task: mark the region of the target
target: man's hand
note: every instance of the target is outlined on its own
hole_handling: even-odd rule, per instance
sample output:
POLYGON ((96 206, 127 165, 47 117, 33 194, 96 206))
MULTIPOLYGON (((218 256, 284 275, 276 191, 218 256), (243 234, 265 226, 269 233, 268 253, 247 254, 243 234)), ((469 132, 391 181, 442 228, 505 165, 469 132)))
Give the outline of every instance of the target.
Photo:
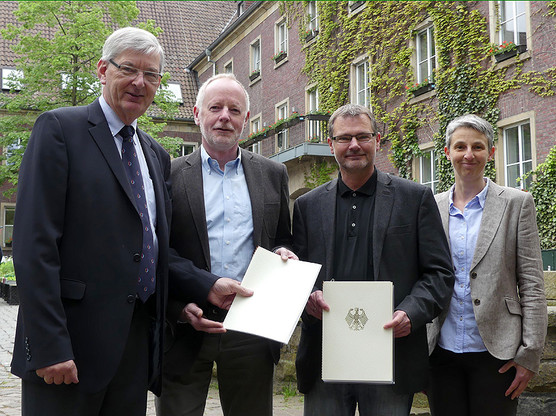
POLYGON ((226 332, 226 330, 221 322, 213 321, 203 317, 203 310, 194 303, 188 303, 184 308, 181 313, 180 318, 181 321, 190 323, 197 331, 201 331, 209 333, 222 333, 226 332))
POLYGON ((514 366, 516 369, 516 374, 514 379, 512 383, 505 393, 506 397, 510 395, 512 400, 519 397, 523 391, 524 391, 532 377, 533 377, 535 373, 518 364, 513 361, 509 361, 499 369, 499 373, 504 373, 514 366))
POLYGON ((230 306, 237 293, 239 296, 249 297, 253 295, 253 291, 245 288, 240 285, 240 282, 229 278, 219 278, 212 287, 208 295, 207 300, 214 305, 222 309, 229 309, 230 306))
POLYGON ((55 383, 53 384, 59 385, 63 383, 65 384, 78 383, 77 369, 75 364, 73 360, 63 362, 59 363, 46 367, 42 368, 36 370, 36 374, 40 377, 44 379, 45 383, 50 384, 55 383))
POLYGON ((276 255, 277 254, 280 255, 283 261, 287 261, 289 259, 295 260, 299 260, 296 254, 289 250, 284 247, 281 247, 274 251, 276 255))
POLYGON ((306 305, 305 309, 308 314, 322 321, 322 313, 323 309, 329 311, 330 309, 328 304, 324 301, 323 294, 322 290, 317 290, 311 294, 306 305))
POLYGON ((394 313, 391 321, 387 322, 383 327, 385 329, 394 328, 394 337, 397 338, 403 337, 409 335, 411 331, 411 322, 407 315, 404 311, 398 310, 394 312, 394 313))

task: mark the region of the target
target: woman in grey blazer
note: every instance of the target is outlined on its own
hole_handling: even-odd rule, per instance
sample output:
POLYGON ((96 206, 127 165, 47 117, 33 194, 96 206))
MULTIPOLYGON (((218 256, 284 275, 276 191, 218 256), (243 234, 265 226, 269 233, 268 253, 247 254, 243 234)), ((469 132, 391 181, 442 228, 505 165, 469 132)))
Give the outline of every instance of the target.
POLYGON ((434 416, 494 415, 501 416, 517 414, 517 399, 539 367, 547 326, 547 315, 540 247, 533 199, 530 194, 516 189, 501 187, 484 177, 485 165, 494 155, 492 125, 476 115, 466 115, 453 120, 447 127, 445 152, 454 169, 455 183, 450 190, 436 196, 445 231, 449 240, 456 278, 450 307, 429 330, 430 344, 435 348, 430 358, 431 380, 428 392, 431 411, 434 416))

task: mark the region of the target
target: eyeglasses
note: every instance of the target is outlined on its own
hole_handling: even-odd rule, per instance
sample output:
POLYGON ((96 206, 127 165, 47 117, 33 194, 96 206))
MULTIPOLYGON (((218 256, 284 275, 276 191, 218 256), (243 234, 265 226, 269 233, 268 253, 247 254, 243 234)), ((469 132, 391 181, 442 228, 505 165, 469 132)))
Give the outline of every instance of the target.
POLYGON ((126 65, 121 65, 117 64, 111 59, 108 61, 115 66, 125 77, 131 78, 135 78, 140 74, 138 73, 143 73, 143 78, 148 82, 153 84, 157 84, 162 76, 162 74, 157 72, 141 70, 132 66, 126 65))
POLYGON ((354 137, 356 139, 358 143, 363 143, 370 142, 375 136, 376 138, 377 133, 365 133, 354 136, 335 136, 331 138, 333 140, 341 144, 346 144, 351 142, 354 137))

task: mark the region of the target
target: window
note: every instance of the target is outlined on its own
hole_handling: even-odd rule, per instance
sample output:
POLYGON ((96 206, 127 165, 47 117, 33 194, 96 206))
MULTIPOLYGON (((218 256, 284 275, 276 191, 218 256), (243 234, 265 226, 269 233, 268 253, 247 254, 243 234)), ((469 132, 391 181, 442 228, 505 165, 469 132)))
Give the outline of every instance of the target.
POLYGON ((288 50, 288 30, 285 19, 283 20, 276 25, 276 41, 275 54, 279 54, 281 52, 287 54, 288 50))
POLYGON ((505 186, 523 189, 528 189, 533 178, 527 178, 524 183, 518 182, 518 178, 533 170, 532 149, 531 130, 529 120, 516 126, 508 127, 503 130, 504 150, 505 182, 505 186))
POLYGON ((436 160, 433 149, 423 152, 424 154, 419 159, 419 182, 424 185, 430 187, 434 193, 436 193, 438 184, 437 160, 436 160))
POLYGON ((426 79, 429 83, 433 81, 433 71, 436 65, 436 61, 434 37, 434 30, 433 25, 417 33, 416 40, 417 64, 417 83, 422 84, 426 79))
MULTIPOLYGON (((261 116, 259 115, 257 116, 252 118, 250 122, 250 134, 253 134, 258 132, 262 129, 262 125, 261 116)), ((248 150, 252 151, 254 153, 262 154, 261 153, 262 148, 260 140, 249 147, 248 150)))
POLYGON ((5 204, 7 205, 3 205, 2 216, 3 223, 2 234, 2 245, 5 247, 12 247, 13 230, 15 210, 15 205, 9 205, 5 204))
POLYGON ((499 29, 498 38, 499 44, 501 44, 505 41, 512 42, 517 45, 527 45, 526 14, 526 1, 498 1, 500 31, 499 29))
POLYGON ((360 12, 365 4, 365 1, 349 1, 348 3, 349 13, 356 13, 360 12))
POLYGON ((252 75, 258 72, 260 76, 261 62, 261 44, 260 39, 256 39, 250 46, 250 74, 252 75))
POLYGON ((319 29, 318 24, 317 6, 316 1, 309 1, 307 5, 307 17, 308 21, 307 28, 308 31, 315 31, 319 29))
POLYGON ((224 66, 224 73, 228 73, 233 74, 233 60, 229 60, 224 66))
POLYGON ((355 75, 354 80, 355 84, 354 97, 354 102, 363 106, 370 107, 370 89, 369 85, 370 81, 369 65, 368 61, 364 60, 366 61, 355 64, 354 69, 355 75))
POLYGON ((244 13, 245 9, 245 6, 244 1, 238 1, 237 4, 237 15, 240 16, 244 13))
POLYGON ((17 153, 18 153, 18 150, 22 151, 21 139, 18 138, 16 143, 12 143, 4 147, 4 153, 7 165, 13 165, 14 161, 10 159, 17 153))
POLYGON ((14 69, 8 68, 2 68, 2 77, 1 84, 2 90, 10 90, 12 89, 17 91, 21 90, 22 86, 23 75, 22 71, 14 69))
POLYGON ((171 101, 176 102, 180 104, 183 104, 183 100, 181 88, 181 84, 180 83, 172 82, 168 82, 168 86, 161 86, 160 88, 165 91, 168 92, 168 99, 171 101))
POLYGON ((181 145, 180 154, 180 156, 184 156, 192 153, 197 149, 198 145, 197 143, 192 143, 186 142, 181 145))
MULTIPOLYGON (((326 131, 321 120, 307 120, 307 136, 309 141, 314 142, 320 142, 325 141, 326 137, 326 131)), ((311 113, 315 112, 319 110, 318 97, 318 88, 314 88, 307 91, 307 113, 311 113)))
MULTIPOLYGON (((276 151, 279 152, 284 150, 289 147, 289 140, 288 129, 284 129, 276 133, 276 151)), ((276 106, 276 121, 287 118, 288 116, 288 102, 285 102, 276 106)))

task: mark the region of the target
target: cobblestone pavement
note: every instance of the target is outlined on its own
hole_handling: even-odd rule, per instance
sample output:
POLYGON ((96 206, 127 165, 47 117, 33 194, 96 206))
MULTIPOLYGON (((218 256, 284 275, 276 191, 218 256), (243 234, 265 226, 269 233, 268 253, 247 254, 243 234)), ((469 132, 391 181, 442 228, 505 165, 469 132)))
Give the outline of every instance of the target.
MULTIPOLYGON (((2 299, 0 299, 0 416, 18 416, 21 414, 20 407, 21 385, 20 379, 10 373, 10 368, 14 339, 18 306, 9 305, 2 299)), ((300 395, 285 399, 283 395, 277 394, 274 398, 274 416, 302 416, 303 400, 300 395)), ((219 403, 218 392, 216 389, 210 389, 204 416, 222 416, 221 408, 219 403)), ((148 403, 147 416, 155 416, 154 403, 154 396, 149 392, 148 403)))

